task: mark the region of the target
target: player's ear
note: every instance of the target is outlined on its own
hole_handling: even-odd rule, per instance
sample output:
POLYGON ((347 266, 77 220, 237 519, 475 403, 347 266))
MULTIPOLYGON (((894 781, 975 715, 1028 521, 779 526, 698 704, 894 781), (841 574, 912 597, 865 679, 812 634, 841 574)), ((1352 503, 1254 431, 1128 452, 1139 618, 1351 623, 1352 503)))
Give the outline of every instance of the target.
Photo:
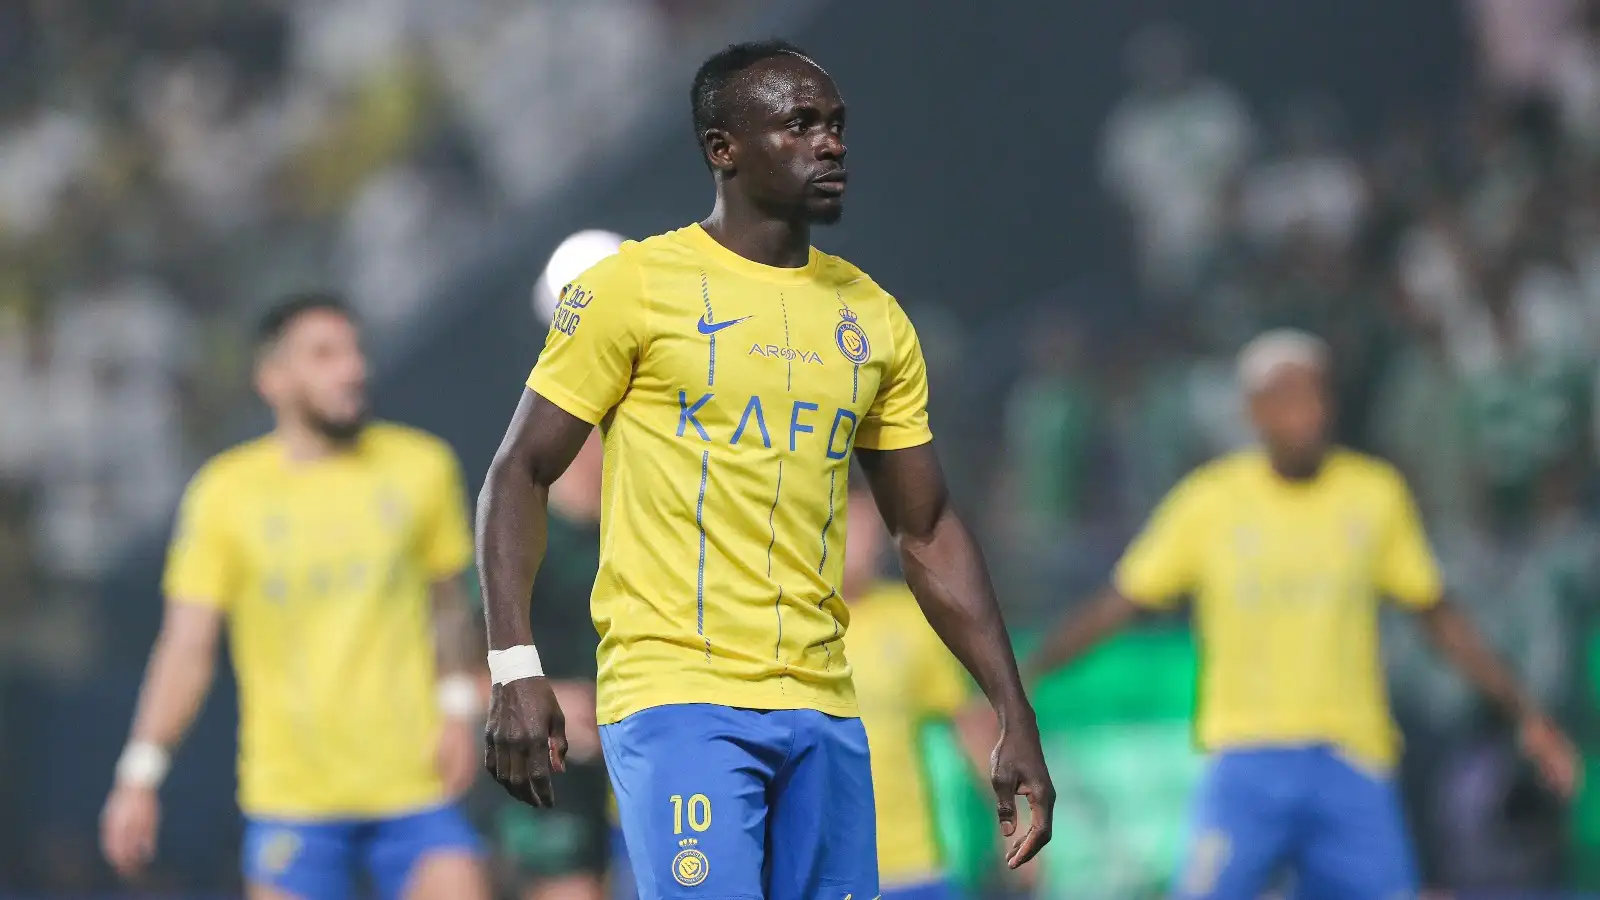
POLYGON ((257 352, 254 364, 253 381, 257 393, 270 405, 274 404, 276 398, 282 393, 284 376, 278 354, 277 348, 265 348, 257 352))
POLYGON ((706 129, 702 136, 702 144, 707 160, 713 170, 726 175, 733 174, 736 167, 736 141, 728 131, 720 128, 706 129))

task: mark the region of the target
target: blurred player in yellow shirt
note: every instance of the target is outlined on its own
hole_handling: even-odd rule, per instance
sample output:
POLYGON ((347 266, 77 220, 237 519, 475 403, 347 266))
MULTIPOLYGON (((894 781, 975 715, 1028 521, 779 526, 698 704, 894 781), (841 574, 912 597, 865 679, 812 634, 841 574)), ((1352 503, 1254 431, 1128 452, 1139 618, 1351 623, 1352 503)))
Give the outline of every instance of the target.
POLYGON ((1516 724, 1525 750, 1551 787, 1565 795, 1573 786, 1576 759, 1566 737, 1534 705, 1464 616, 1445 600, 1443 583, 1400 475, 1381 461, 1329 446, 1328 350, 1318 338, 1281 330, 1258 337, 1240 354, 1239 377, 1262 446, 1203 466, 1172 491, 1117 567, 1110 589, 1080 614, 1070 617, 1029 665, 1038 674, 1068 662, 1145 610, 1166 609, 1185 596, 1193 597, 1195 626, 1203 660, 1196 714, 1197 739, 1212 756, 1196 805, 1189 854, 1175 894, 1186 899, 1255 900, 1282 869, 1293 871, 1301 895, 1332 900, 1388 900, 1416 895, 1414 866, 1391 774, 1400 743, 1390 717, 1378 650, 1377 603, 1384 596, 1415 613, 1439 650, 1516 724))
POLYGON ((288 300, 268 312, 258 334, 256 385, 275 415, 271 434, 222 453, 197 473, 183 500, 165 574, 166 612, 101 826, 105 855, 123 875, 135 876, 153 856, 159 813, 157 792, 172 750, 192 722, 210 686, 220 629, 225 619, 240 693, 239 801, 246 818, 244 874, 251 900, 337 900, 349 896, 355 871, 364 867, 384 900, 477 900, 488 896, 475 835, 452 805, 478 769, 477 694, 470 674, 477 644, 459 581, 472 552, 458 463, 444 442, 418 431, 367 421, 366 366, 356 326, 337 298, 313 294, 288 300))
POLYGON ((871 772, 876 803, 878 861, 883 900, 943 900, 953 897, 935 832, 934 815, 919 746, 919 730, 930 721, 943 719, 955 722, 965 747, 986 769, 988 748, 992 746, 996 720, 985 704, 972 704, 967 674, 930 627, 906 585, 879 577, 887 535, 870 493, 854 489, 848 500, 847 546, 840 592, 850 611, 850 626, 844 643, 851 666, 858 705, 871 749, 871 772))

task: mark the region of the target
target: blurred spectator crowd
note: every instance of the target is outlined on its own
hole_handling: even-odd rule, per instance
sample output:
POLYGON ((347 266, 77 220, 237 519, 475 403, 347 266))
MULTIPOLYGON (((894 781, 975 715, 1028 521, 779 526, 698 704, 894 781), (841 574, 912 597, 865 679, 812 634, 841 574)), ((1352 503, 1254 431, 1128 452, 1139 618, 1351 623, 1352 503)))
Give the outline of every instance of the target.
MULTIPOLYGON (((1478 84, 1461 108, 1404 116, 1359 141, 1348 132, 1333 101, 1311 96, 1277 110, 1258 110, 1229 85, 1204 73, 1181 30, 1153 26, 1132 40, 1126 57, 1132 85, 1111 113, 1102 138, 1102 182, 1127 228, 1130 266, 1139 284, 1137 312, 1108 328, 1057 304, 1029 329, 1033 363, 1012 389, 1003 416, 1005 464, 996 468, 994 526, 1026 581, 1014 595, 1038 604, 1017 618, 1043 617, 1104 573, 1121 544, 1167 488, 1197 463, 1250 441, 1234 382, 1232 357, 1249 337, 1268 327, 1297 326, 1326 337, 1334 348, 1340 440, 1395 461, 1410 479, 1454 591, 1546 704, 1560 712, 1594 759, 1600 743, 1600 498, 1595 494, 1600 357, 1600 2, 1485 2, 1467 4, 1479 37, 1478 84), (1087 573, 1062 579, 1067 561, 1087 573)), ((1434 881, 1458 886, 1533 885, 1556 877, 1568 828, 1600 848, 1600 811, 1591 796, 1565 817, 1517 765, 1510 739, 1459 679, 1441 666, 1408 623, 1398 620, 1385 624, 1392 690, 1408 739, 1406 782, 1422 854, 1434 881)))
POLYGON ((581 4, 516 0, 157 0, 108 4, 79 0, 20 0, 0 5, 0 624, 7 659, 71 654, 87 630, 71 626, 85 606, 74 602, 139 527, 166 514, 197 452, 213 449, 237 423, 248 372, 248 343, 240 324, 256 306, 284 291, 331 285, 344 287, 378 340, 415 310, 500 215, 526 207, 634 122, 650 95, 635 88, 669 57, 700 45, 731 4, 722 0, 587 0, 581 4))

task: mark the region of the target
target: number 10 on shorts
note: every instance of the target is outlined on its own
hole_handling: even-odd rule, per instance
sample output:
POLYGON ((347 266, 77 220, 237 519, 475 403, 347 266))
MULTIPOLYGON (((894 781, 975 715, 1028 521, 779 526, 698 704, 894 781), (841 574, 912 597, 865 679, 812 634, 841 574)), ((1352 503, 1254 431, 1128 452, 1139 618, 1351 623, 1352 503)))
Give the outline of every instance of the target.
MULTIPOLYGON (((688 825, 694 832, 705 832, 711 827, 711 807, 709 799, 703 794, 696 793, 688 799, 688 825)), ((670 799, 673 809, 674 835, 682 834, 684 822, 684 798, 680 795, 673 795, 670 799)))

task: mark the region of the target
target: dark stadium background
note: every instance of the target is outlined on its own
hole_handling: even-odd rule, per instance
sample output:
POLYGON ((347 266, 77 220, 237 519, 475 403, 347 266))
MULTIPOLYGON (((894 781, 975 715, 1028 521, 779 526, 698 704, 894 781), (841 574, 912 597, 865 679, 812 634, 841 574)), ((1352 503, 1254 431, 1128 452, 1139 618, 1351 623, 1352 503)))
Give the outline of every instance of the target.
MULTIPOLYGON (((159 614, 158 576, 172 496, 120 501, 119 485, 159 472, 175 489, 206 454, 264 427, 239 348, 252 313, 281 289, 333 283, 376 309, 377 411, 449 438, 476 488, 544 334, 528 296, 550 252, 566 234, 596 226, 639 238, 701 217, 711 194, 688 127, 687 81, 701 56, 728 41, 779 33, 802 44, 836 77, 851 107, 849 211, 818 243, 858 263, 903 301, 923 332, 934 380, 934 422, 960 502, 980 524, 1019 641, 1094 585, 1162 488, 1228 437, 1205 380, 1238 347, 1238 327, 1192 283, 1160 296, 1139 273, 1139 243, 1101 174, 1106 121, 1127 89, 1126 46, 1141 28, 1166 21, 1186 31, 1200 69, 1244 102, 1257 136, 1236 177, 1284 155, 1284 121, 1310 119, 1327 135, 1324 154, 1358 173, 1368 202, 1337 256, 1353 274, 1348 291, 1296 307, 1297 260, 1246 253, 1232 263, 1282 306, 1242 318, 1322 323, 1349 366, 1341 378, 1345 438, 1428 471, 1437 439, 1385 403, 1402 360, 1434 343, 1411 316, 1397 269, 1406 230, 1442 208, 1459 217, 1504 180, 1546 200, 1545 218, 1600 216, 1600 149, 1561 118, 1558 87, 1517 85, 1487 62, 1496 38, 1473 13, 1502 3, 1455 0, 1095 0, 1079 4, 915 2, 472 2, 478 29, 515 22, 531 48, 500 47, 507 68, 410 83, 416 69, 375 63, 358 84, 404 97, 402 125, 351 101, 321 123, 328 135, 282 149, 244 202, 191 190, 173 139, 133 86, 186 60, 208 59, 236 73, 233 112, 350 83, 299 62, 314 3, 120 3, 15 1, 0 8, 0 195, 35 176, 27 152, 67 169, 43 213, 0 198, 0 397, 7 397, 0 508, 0 897, 109 896, 118 890, 95 850, 95 826, 159 614), (453 223, 396 240, 354 212, 362 201, 453 223), (181 437, 124 435, 125 401, 164 411, 181 437), (133 296, 138 328, 103 324, 94 304, 133 296), (425 201, 403 190, 362 192, 393 172, 421 175, 425 201), (498 143, 489 124, 515 117, 533 123, 527 144, 498 143), (1062 417, 1044 437, 1016 424, 1031 402, 1062 417), (67 354, 60 335, 97 329, 103 342, 67 354), (98 374, 84 383, 50 381, 73 360, 98 374), (143 447, 146 468, 130 474, 107 460, 143 447), (1043 501, 1016 486, 1038 474, 1058 487, 1043 501), (61 145, 43 142, 49 110, 67 121, 61 145), (127 349, 148 331, 165 336, 164 350, 127 349), (393 262, 427 248, 415 279, 393 262), (53 424, 62 405, 87 411, 69 427, 53 424), (385 294, 397 283, 416 290, 404 305, 385 294), (1532 159, 1503 180, 1508 152, 1532 159), (499 77, 532 89, 495 93, 499 77)), ((1600 752, 1589 644, 1600 608, 1590 388, 1598 348, 1592 330, 1575 336, 1573 391, 1528 382, 1484 413, 1500 452, 1484 478, 1437 507, 1470 512, 1430 523, 1437 535, 1471 531, 1490 631, 1593 752, 1600 752), (1557 426, 1517 418, 1533 404, 1556 404, 1557 426), (1506 464, 1503 443, 1532 448, 1506 464)), ((1146 848, 1171 843, 1194 759, 1181 747, 1189 647, 1173 623, 1161 623, 1041 694, 1067 819, 1040 896, 1145 896, 1169 877, 1146 848), (1163 683, 1133 690, 1124 672, 1163 683), (1138 781, 1173 782, 1155 798, 1138 781)), ((1390 653, 1411 748, 1405 780, 1429 881, 1446 889, 1554 890, 1576 875, 1571 837, 1597 813, 1562 810, 1532 789, 1488 719, 1398 631, 1390 653)), ((234 702, 224 679, 179 755, 168 786, 155 896, 227 896, 237 891, 238 818, 232 800, 234 702)), ((1600 309, 1600 258, 1564 258, 1579 308, 1600 309)), ((401 60, 430 60, 433 36, 457 26, 393 0, 422 24, 401 60)), ((1583 4, 1525 0, 1525 19, 1569 7, 1583 4)))

